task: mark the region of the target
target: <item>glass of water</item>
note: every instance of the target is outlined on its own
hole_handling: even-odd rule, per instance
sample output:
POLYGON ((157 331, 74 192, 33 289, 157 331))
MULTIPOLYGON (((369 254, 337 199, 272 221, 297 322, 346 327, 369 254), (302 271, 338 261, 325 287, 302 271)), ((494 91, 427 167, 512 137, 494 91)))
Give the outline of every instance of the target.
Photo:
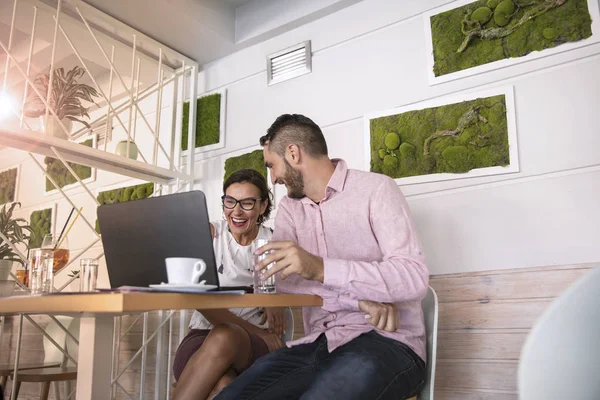
POLYGON ((36 250, 32 250, 30 254, 30 267, 29 286, 31 294, 51 293, 53 290, 53 249, 38 249, 36 250))
POLYGON ((84 258, 80 260, 80 270, 79 274, 80 282, 80 292, 92 292, 96 290, 97 283, 98 267, 98 260, 93 258, 84 258))
MULTIPOLYGON (((274 264, 274 262, 262 270, 258 271, 253 270, 254 293, 276 293, 275 282, 275 274, 266 279, 264 279, 264 271, 270 269, 274 264)), ((255 239, 253 246, 253 252, 255 253, 257 249, 267 244, 270 241, 266 239, 255 239)), ((261 260, 265 259, 265 258, 274 251, 268 251, 260 255, 254 254, 254 265, 258 264, 261 260)))

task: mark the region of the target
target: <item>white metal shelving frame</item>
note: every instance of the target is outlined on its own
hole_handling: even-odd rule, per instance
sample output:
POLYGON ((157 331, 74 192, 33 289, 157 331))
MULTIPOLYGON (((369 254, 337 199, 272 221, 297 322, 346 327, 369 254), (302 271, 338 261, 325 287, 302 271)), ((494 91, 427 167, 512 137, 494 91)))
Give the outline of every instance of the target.
MULTIPOLYGON (((22 109, 30 91, 34 91, 46 108, 45 122, 52 117, 69 138, 79 138, 89 133, 91 128, 83 128, 73 134, 67 130, 50 104, 50 93, 53 86, 57 40, 61 35, 74 53, 101 97, 106 113, 92 121, 91 127, 104 122, 111 128, 114 119, 127 136, 127 155, 131 140, 138 140, 136 123, 140 118, 152 136, 146 139, 153 142, 151 154, 140 154, 141 162, 106 152, 106 138, 103 149, 86 147, 70 141, 48 136, 32 130, 21 109, 11 110, 19 121, 19 127, 3 127, 0 122, 0 145, 28 152, 30 157, 59 192, 64 200, 74 208, 79 209, 74 199, 55 182, 35 156, 40 155, 54 157, 60 161, 98 206, 98 201, 90 189, 67 163, 75 163, 137 179, 153 182, 157 185, 153 195, 169 194, 192 189, 194 178, 194 151, 187 152, 184 166, 180 148, 182 105, 185 100, 197 98, 198 63, 105 14, 80 0, 58 0, 55 8, 40 0, 13 0, 13 10, 8 43, 0 42, 0 53, 7 55, 1 93, 6 91, 13 66, 18 72, 18 76, 25 81, 20 105, 22 109), (39 92, 30 76, 33 52, 35 45, 38 20, 41 12, 53 14, 54 27, 49 65, 49 89, 47 94, 39 92), (89 33, 89 40, 102 55, 111 74, 106 92, 95 78, 67 30, 64 20, 76 24, 89 33), (17 9, 31 11, 32 22, 27 66, 23 68, 12 51, 17 9), (166 150, 160 140, 160 118, 163 101, 163 89, 172 83, 174 87, 171 105, 173 116, 170 131, 170 147, 166 150), (130 85, 115 66, 115 47, 123 51, 124 47, 131 52, 130 85), (140 61, 156 63, 156 83, 140 91, 140 61), (152 125, 138 103, 156 93, 156 122, 152 125), (120 84, 125 97, 113 98, 114 84, 120 84), (113 39, 108 50, 100 43, 108 38, 113 39), (168 165, 159 165, 159 154, 167 160, 168 165), (122 116, 125 112, 129 117, 124 121, 122 116)), ((143 319, 143 344, 139 351, 119 370, 120 343, 137 321, 123 332, 121 317, 116 317, 113 343, 112 384, 110 399, 115 399, 119 390, 129 399, 135 398, 118 382, 121 376, 137 357, 141 357, 141 369, 139 399, 143 399, 148 345, 153 339, 157 341, 154 399, 170 398, 171 353, 173 312, 159 312, 159 328, 154 332, 148 333, 148 312, 137 317, 143 319)), ((61 350, 65 357, 76 364, 75 360, 30 317, 20 315, 14 376, 18 376, 18 370, 23 318, 35 326, 61 350)), ((196 124, 196 101, 190 101, 188 120, 188 149, 195 148, 196 124)), ((82 215, 80 220, 93 232, 94 238, 82 251, 72 257, 68 265, 100 242, 101 238, 94 228, 94 224, 82 215)), ((49 317, 78 344, 78 342, 57 319, 49 317)), ((74 276, 56 291, 63 291, 75 278, 74 276)), ((14 245, 13 247, 22 259, 27 259, 14 245)), ((0 337, 2 334, 4 319, 0 323, 0 337)), ((179 324, 183 325, 184 312, 179 324)), ((0 238, 8 242, 1 232, 0 238)), ((74 390, 67 398, 73 398, 74 390)), ((15 398, 13 389, 11 399, 15 398)))

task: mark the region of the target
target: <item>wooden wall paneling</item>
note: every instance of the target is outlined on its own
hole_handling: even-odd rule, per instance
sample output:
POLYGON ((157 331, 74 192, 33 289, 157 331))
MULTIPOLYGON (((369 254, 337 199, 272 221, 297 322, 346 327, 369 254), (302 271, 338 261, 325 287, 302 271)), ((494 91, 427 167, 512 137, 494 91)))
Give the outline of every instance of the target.
POLYGON ((492 300, 483 302, 475 301, 444 303, 439 303, 439 330, 452 329, 504 329, 508 328, 527 329, 531 328, 535 321, 548 306, 551 302, 551 299, 525 299, 521 300, 492 300))
POLYGON ((506 391, 511 391, 516 392, 516 378, 518 366, 518 360, 443 360, 439 359, 436 365, 436 387, 443 388, 458 388, 463 389, 467 388, 506 391))
POLYGON ((454 389, 448 390, 435 388, 435 399, 438 400, 518 400, 518 393, 494 391, 487 391, 480 389, 454 389))
POLYGON ((520 355, 520 350, 526 338, 528 331, 524 329, 504 330, 500 329, 496 330, 443 330, 438 332, 438 341, 440 344, 437 350, 437 359, 483 359, 506 360, 518 360, 520 355))
POLYGON ((562 267, 538 268, 520 270, 492 271, 475 273, 444 275, 431 277, 430 284, 436 291, 441 302, 476 301, 484 301, 496 299, 520 299, 555 298, 569 285, 589 270, 590 264, 562 267))

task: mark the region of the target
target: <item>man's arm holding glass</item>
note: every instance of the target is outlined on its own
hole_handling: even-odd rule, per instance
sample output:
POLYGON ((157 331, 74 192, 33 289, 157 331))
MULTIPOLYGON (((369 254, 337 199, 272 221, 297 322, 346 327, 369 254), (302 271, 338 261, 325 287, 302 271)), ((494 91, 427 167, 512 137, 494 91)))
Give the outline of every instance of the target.
MULTIPOLYGON (((291 214, 282 201, 276 220, 274 241, 259 249, 259 252, 272 251, 270 255, 257 265, 257 270, 275 262, 268 270, 264 270, 264 275, 269 276, 279 272, 278 286, 284 291, 297 292, 301 281, 310 281, 314 284, 321 284, 338 292, 338 296, 324 299, 323 309, 332 312, 347 310, 362 311, 366 313, 370 323, 380 329, 397 330, 397 313, 392 303, 421 300, 426 290, 428 282, 428 273, 412 223, 408 214, 408 207, 403 196, 393 180, 387 180, 373 197, 387 200, 371 204, 372 225, 373 231, 384 255, 383 260, 370 262, 323 258, 309 253, 296 244, 297 238, 291 214)), ((310 293, 311 284, 304 284, 300 290, 304 293, 310 293)))
MULTIPOLYGON (((285 317, 283 308, 265 308, 263 316, 260 322, 260 326, 268 322, 269 330, 259 328, 228 310, 223 309, 207 310, 199 310, 210 323, 214 326, 224 323, 230 323, 238 325, 242 327, 248 332, 260 336, 267 344, 271 351, 283 346, 280 338, 285 332, 285 317)), ((211 236, 214 240, 215 234, 215 229, 214 224, 210 223, 211 236)))

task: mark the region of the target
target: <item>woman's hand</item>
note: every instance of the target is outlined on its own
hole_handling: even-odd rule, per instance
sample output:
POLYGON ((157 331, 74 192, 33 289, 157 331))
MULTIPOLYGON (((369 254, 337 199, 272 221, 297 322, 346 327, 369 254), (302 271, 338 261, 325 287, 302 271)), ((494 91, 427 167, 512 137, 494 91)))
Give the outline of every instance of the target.
POLYGON ((279 336, 281 336, 285 333, 286 327, 285 312, 284 308, 276 307, 278 308, 265 308, 260 324, 262 325, 266 322, 268 322, 269 331, 274 333, 279 336))
POLYGON ((263 333, 259 335, 263 340, 266 344, 269 350, 269 352, 272 352, 281 348, 284 346, 280 336, 274 333, 270 332, 266 330, 262 330, 263 333))

